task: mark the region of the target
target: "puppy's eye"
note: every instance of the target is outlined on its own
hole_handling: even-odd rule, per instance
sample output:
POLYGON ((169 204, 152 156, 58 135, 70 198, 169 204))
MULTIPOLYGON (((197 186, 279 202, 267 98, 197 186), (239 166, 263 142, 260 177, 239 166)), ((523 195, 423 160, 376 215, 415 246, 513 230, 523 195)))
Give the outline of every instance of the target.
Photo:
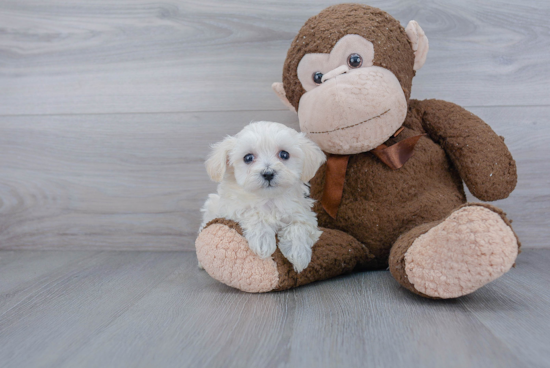
POLYGON ((248 154, 246 155, 245 155, 243 159, 246 164, 248 164, 254 161, 254 157, 255 158, 253 154, 248 154))
POLYGON ((356 53, 354 53, 348 56, 348 63, 349 67, 353 68, 357 68, 361 67, 363 61, 362 57, 358 54, 356 53))
POLYGON ((286 151, 283 150, 279 152, 279 157, 283 160, 288 160, 290 157, 289 153, 286 151))
POLYGON ((319 72, 314 72, 312 76, 314 83, 319 85, 323 83, 322 82, 323 73, 319 72))

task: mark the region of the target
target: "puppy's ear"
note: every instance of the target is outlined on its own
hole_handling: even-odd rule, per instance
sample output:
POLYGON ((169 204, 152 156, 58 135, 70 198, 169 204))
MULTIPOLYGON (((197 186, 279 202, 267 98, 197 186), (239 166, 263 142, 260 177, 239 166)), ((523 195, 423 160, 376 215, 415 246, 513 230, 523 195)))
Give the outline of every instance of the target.
POLYGON ((217 182, 221 182, 223 178, 226 171, 228 165, 229 155, 230 150, 234 148, 236 142, 236 138, 231 136, 227 136, 224 140, 213 145, 212 146, 212 151, 205 163, 206 169, 208 174, 213 181, 217 182))
POLYGON ((304 133, 300 133, 299 143, 300 141, 300 147, 304 153, 303 167, 302 170, 301 179, 303 182, 307 182, 311 180, 315 175, 320 166, 326 161, 326 156, 319 147, 312 141, 306 137, 304 133))

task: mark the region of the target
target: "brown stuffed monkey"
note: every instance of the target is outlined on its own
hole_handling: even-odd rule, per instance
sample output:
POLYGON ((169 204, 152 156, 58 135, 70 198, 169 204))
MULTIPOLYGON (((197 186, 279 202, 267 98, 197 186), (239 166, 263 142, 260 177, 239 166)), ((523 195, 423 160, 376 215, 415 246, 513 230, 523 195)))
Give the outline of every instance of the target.
POLYGON ((404 29, 398 21, 382 10, 359 4, 342 4, 329 7, 307 21, 291 44, 283 69, 283 83, 275 83, 272 88, 288 107, 298 113, 301 130, 327 153, 328 159, 311 182, 311 196, 318 201, 314 207, 323 234, 313 248, 312 262, 298 275, 278 250, 270 259, 261 259, 250 251, 238 223, 222 219, 212 221, 199 235, 196 244, 198 259, 211 276, 228 285, 249 292, 263 292, 286 289, 356 271, 389 268, 395 279, 404 287, 415 293, 432 298, 453 298, 468 294, 499 277, 512 268, 519 251, 520 243, 504 213, 499 209, 488 204, 466 203, 463 181, 474 196, 486 202, 506 198, 515 187, 517 179, 515 163, 503 140, 481 119, 457 105, 439 100, 411 100, 410 95, 414 75, 424 64, 428 50, 428 39, 414 20, 404 29))

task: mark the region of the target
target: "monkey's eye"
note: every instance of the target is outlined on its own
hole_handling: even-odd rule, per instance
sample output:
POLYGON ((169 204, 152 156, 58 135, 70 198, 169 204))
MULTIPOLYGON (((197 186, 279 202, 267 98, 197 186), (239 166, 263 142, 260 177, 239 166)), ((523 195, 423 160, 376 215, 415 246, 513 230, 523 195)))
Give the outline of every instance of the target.
POLYGON ((355 53, 348 56, 348 65, 352 68, 358 68, 362 66, 363 60, 361 56, 359 54, 355 53))
POLYGON ((255 158, 253 154, 248 154, 246 155, 245 155, 243 159, 246 164, 249 164, 254 161, 254 157, 255 158))
POLYGON ((288 152, 283 150, 282 149, 279 153, 279 157, 283 160, 288 160, 290 156, 288 152))
POLYGON ((323 73, 322 73, 318 71, 316 72, 314 72, 312 76, 314 83, 319 85, 323 83, 322 82, 323 73))

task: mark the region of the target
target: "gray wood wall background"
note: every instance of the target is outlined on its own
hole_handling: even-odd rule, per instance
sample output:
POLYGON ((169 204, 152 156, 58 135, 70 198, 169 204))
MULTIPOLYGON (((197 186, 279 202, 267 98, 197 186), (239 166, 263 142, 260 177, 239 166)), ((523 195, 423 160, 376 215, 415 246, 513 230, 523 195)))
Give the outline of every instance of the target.
MULTIPOLYGON (((284 107, 272 93, 270 83, 281 80, 282 65, 291 40, 306 19, 337 1, 234 1, 214 0, 192 1, 113 0, 105 1, 69 0, 1 0, 0 5, 0 249, 107 249, 192 250, 200 218, 198 210, 208 193, 216 189, 202 167, 209 145, 254 120, 274 120, 297 127, 297 118, 284 107)), ((480 1, 454 1, 372 0, 367 4, 383 8, 406 25, 411 18, 419 22, 430 39, 428 61, 414 80, 413 98, 440 98, 460 104, 486 120, 498 134, 503 135, 519 165, 519 185, 509 198, 496 203, 509 214, 525 247, 548 247, 550 198, 550 93, 550 2, 544 0, 480 1)))

